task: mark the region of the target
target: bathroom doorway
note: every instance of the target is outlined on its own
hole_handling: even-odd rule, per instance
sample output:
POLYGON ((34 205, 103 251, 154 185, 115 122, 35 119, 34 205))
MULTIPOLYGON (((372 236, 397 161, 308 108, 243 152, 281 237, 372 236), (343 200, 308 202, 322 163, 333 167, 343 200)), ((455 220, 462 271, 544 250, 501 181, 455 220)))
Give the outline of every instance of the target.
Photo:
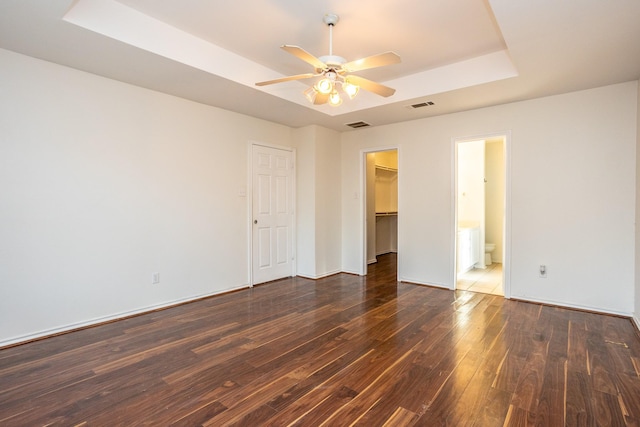
POLYGON ((455 256, 454 281, 456 289, 506 296, 509 297, 508 269, 508 229, 507 225, 509 200, 508 193, 508 135, 494 135, 455 141, 455 222, 455 256))
POLYGON ((376 263, 379 256, 390 254, 397 254, 398 246, 398 150, 394 148, 364 153, 365 171, 365 240, 364 244, 366 261, 364 271, 366 275, 368 265, 376 263))

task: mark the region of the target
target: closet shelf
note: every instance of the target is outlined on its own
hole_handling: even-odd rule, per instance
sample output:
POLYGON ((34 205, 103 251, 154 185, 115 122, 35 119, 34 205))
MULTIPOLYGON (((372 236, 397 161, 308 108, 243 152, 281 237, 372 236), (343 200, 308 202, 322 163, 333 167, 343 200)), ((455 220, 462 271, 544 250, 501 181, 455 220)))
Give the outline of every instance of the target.
POLYGON ((396 212, 376 212, 376 217, 396 216, 397 216, 398 213, 396 212))
POLYGON ((397 173, 398 169, 396 168, 389 167, 380 165, 375 165, 375 169, 378 170, 382 171, 395 172, 397 173))

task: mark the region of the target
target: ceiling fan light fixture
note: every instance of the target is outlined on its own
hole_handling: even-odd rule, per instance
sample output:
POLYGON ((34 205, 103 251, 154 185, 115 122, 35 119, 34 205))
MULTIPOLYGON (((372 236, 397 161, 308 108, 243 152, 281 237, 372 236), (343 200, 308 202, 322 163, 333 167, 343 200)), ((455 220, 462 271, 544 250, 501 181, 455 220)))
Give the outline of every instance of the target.
POLYGON ((333 91, 329 96, 329 100, 328 101, 331 106, 336 107, 341 105, 342 104, 342 100, 337 91, 333 91))
POLYGON ((315 88, 317 91, 323 94, 329 94, 333 92, 334 86, 333 81, 328 78, 324 78, 322 79, 316 83, 315 88))
POLYGON ((306 98, 313 104, 315 101, 318 92, 314 86, 308 88, 303 92, 306 98))
POLYGON ((346 93, 349 98, 350 99, 354 99, 357 94, 358 94, 359 90, 359 86, 352 84, 347 81, 345 81, 342 86, 343 91, 346 93))

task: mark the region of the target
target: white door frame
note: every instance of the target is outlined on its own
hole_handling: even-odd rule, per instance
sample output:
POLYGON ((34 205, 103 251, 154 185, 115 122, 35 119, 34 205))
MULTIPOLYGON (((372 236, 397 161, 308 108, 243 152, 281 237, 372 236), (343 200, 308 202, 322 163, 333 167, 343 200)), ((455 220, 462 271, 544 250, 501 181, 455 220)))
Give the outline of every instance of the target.
MULTIPOLYGON (((392 146, 385 146, 368 148, 360 150, 360 213, 360 218, 362 222, 361 261, 360 275, 366 275, 368 266, 367 259, 367 209, 366 188, 367 174, 366 158, 368 153, 372 153, 386 151, 397 150, 398 156, 398 205, 400 205, 401 195, 401 164, 400 147, 396 145, 392 146)), ((400 248, 401 246, 400 236, 398 232, 398 238, 397 245, 398 249, 397 256, 397 278, 400 278, 401 254, 400 248)), ((400 231, 400 213, 397 221, 398 227, 400 231)))
POLYGON ((247 236, 248 258, 247 264, 248 274, 248 283, 249 287, 254 287, 253 266, 253 202, 253 175, 254 171, 253 158, 253 150, 254 146, 259 146, 286 151, 290 152, 292 157, 292 178, 291 199, 293 213, 292 224, 291 248, 292 252, 292 267, 291 276, 295 276, 297 272, 296 267, 297 262, 296 245, 297 240, 296 233, 297 216, 296 193, 296 152, 295 148, 275 144, 253 141, 249 141, 247 145, 247 156, 248 160, 247 177, 247 236))
MULTIPOLYGON (((458 143, 473 141, 490 139, 500 137, 504 138, 504 168, 505 177, 504 200, 503 241, 503 283, 504 297, 508 299, 511 297, 511 285, 510 281, 511 259, 511 159, 511 131, 505 131, 478 135, 468 137, 458 137, 452 138, 452 200, 452 209, 454 216, 452 235, 452 254, 453 264, 451 280, 453 290, 457 288, 457 246, 458 202, 457 180, 458 170, 458 143)), ((483 252, 480 256, 484 256, 483 252)))

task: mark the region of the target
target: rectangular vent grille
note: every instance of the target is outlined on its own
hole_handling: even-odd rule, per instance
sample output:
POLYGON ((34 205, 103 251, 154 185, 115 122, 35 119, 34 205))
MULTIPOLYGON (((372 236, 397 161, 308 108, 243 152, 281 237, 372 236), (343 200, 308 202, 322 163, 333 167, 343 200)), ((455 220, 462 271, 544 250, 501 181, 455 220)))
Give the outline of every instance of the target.
POLYGON ((428 101, 424 102, 410 105, 409 107, 414 109, 421 108, 434 105, 434 102, 428 101))
POLYGON ((370 124, 363 121, 358 121, 360 122, 356 122, 345 124, 348 126, 356 129, 359 128, 367 127, 371 126, 370 124))

